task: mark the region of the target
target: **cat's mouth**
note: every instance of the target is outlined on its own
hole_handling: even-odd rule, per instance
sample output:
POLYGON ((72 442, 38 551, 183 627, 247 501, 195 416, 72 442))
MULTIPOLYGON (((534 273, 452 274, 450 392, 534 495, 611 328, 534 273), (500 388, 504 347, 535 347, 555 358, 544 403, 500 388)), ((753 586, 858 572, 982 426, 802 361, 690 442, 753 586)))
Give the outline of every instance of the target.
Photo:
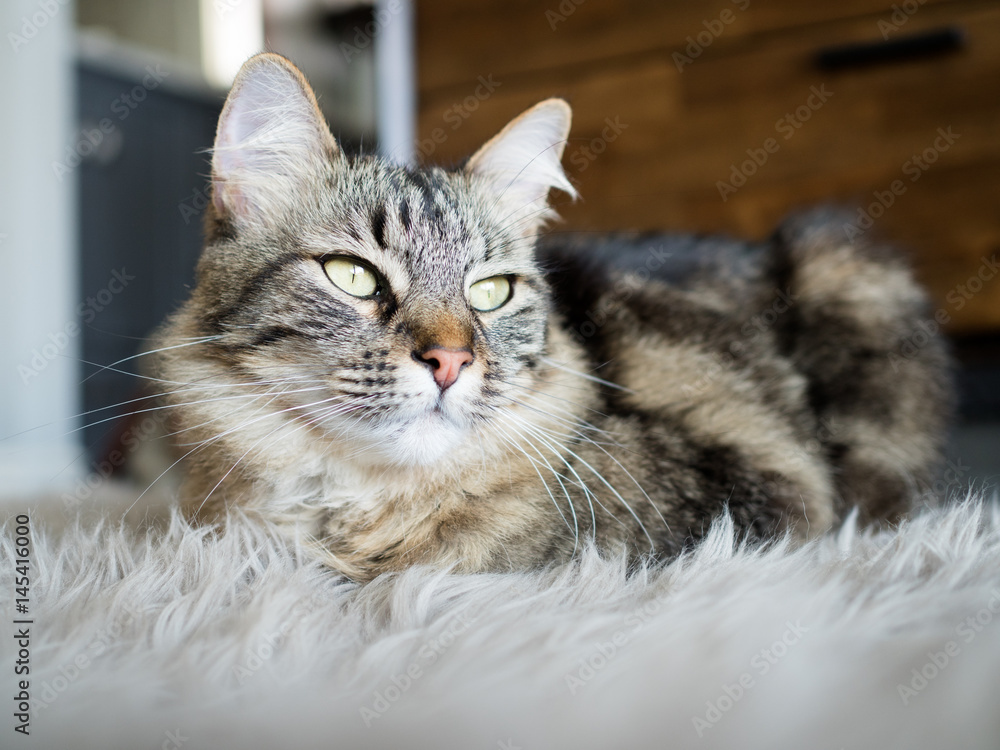
POLYGON ((375 463, 387 463, 397 466, 429 466, 465 453, 464 448, 474 445, 479 453, 481 441, 474 436, 480 423, 482 377, 474 368, 468 368, 456 381, 443 388, 422 369, 406 373, 385 396, 388 403, 377 397, 362 400, 330 422, 331 430, 337 441, 349 446, 353 453, 375 463))
POLYGON ((409 421, 416 428, 424 428, 432 432, 437 429, 445 427, 465 431, 469 423, 463 410, 452 401, 448 401, 446 393, 441 393, 433 403, 429 404, 423 412, 412 416, 409 421))

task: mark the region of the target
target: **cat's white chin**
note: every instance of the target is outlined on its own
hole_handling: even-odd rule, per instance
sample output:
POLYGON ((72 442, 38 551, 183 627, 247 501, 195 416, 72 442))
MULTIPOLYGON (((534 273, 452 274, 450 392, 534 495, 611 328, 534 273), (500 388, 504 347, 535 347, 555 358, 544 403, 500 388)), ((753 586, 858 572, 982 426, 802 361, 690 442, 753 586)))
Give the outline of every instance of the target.
POLYGON ((412 395, 396 405, 392 416, 386 415, 377 420, 347 415, 335 430, 341 439, 350 449, 350 455, 360 463, 401 468, 438 466, 453 461, 460 462, 483 455, 482 441, 475 433, 478 429, 469 414, 468 403, 482 383, 468 373, 443 394, 425 370, 414 371, 411 381, 402 383, 412 395))
POLYGON ((447 457, 454 455, 456 451, 469 437, 467 429, 458 425, 453 421, 438 412, 432 412, 401 432, 395 451, 397 461, 407 465, 419 465, 426 466, 438 463, 447 457))
POLYGON ((413 466, 430 466, 452 457, 469 439, 469 430, 439 411, 430 411, 422 415, 393 426, 385 426, 378 429, 369 449, 368 458, 377 458, 379 463, 383 462, 402 467, 413 466))

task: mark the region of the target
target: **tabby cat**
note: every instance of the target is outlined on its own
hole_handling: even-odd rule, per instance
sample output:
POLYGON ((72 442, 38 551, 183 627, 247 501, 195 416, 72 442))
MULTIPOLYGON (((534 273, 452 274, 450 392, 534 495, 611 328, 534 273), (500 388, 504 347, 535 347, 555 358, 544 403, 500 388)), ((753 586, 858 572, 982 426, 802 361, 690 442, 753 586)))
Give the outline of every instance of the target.
POLYGON ((837 214, 816 212, 790 220, 767 242, 752 244, 688 237, 610 236, 580 240, 538 236, 553 214, 548 202, 549 189, 574 192, 560 165, 572 115, 564 100, 546 100, 521 114, 458 169, 400 167, 373 156, 347 157, 333 138, 300 71, 279 55, 263 54, 245 63, 221 114, 212 161, 213 199, 206 218, 206 243, 192 296, 157 334, 152 357, 187 465, 182 499, 191 516, 213 524, 238 508, 304 543, 334 569, 358 581, 419 563, 467 572, 521 569, 569 559, 587 543, 609 552, 668 559, 697 541, 726 509, 745 538, 762 539, 785 533, 801 540, 823 533, 856 506, 865 521, 897 520, 932 477, 951 403, 946 358, 940 341, 905 347, 927 303, 906 265, 884 247, 848 242, 837 214))

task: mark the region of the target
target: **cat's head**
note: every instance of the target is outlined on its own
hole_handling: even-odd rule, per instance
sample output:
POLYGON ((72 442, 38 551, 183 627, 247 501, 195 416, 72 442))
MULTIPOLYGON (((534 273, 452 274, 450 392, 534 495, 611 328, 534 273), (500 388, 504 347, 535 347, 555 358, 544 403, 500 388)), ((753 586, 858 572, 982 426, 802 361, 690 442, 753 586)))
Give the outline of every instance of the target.
POLYGON ((545 353, 550 294, 533 254, 536 233, 552 214, 547 197, 551 188, 574 192, 559 164, 572 117, 567 103, 555 99, 542 102, 518 117, 458 169, 407 169, 374 157, 348 158, 331 134, 301 73, 283 57, 266 53, 249 60, 238 75, 220 118, 212 162, 213 199, 208 220, 208 238, 188 312, 198 320, 197 333, 212 338, 197 348, 247 382, 271 383, 288 422, 310 423, 381 458, 400 464, 432 464, 476 435, 499 410, 529 391, 545 353))

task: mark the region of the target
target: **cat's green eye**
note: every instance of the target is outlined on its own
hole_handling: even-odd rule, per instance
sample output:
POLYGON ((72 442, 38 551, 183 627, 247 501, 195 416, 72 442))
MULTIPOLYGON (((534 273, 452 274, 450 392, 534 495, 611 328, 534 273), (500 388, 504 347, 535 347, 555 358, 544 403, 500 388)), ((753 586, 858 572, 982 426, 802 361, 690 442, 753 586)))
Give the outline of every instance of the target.
POLYGON ((509 279, 503 276, 496 276, 479 281, 471 285, 469 292, 469 300, 472 307, 479 311, 490 311, 498 308, 508 301, 511 295, 511 285, 509 279))
POLYGON ((379 278, 373 270, 356 259, 341 256, 328 259, 323 264, 324 269, 331 282, 346 293, 359 298, 368 298, 376 295, 380 290, 379 278))

